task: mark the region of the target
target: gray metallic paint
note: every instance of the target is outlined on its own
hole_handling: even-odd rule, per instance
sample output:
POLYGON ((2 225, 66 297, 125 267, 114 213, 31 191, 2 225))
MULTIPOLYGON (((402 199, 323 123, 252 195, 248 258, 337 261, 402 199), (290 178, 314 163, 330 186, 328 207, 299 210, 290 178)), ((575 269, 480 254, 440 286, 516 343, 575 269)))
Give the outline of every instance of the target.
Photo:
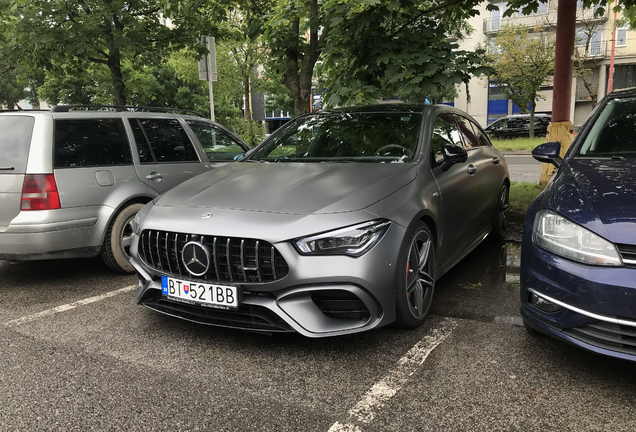
MULTIPOLYGON (((456 109, 443 106, 430 106, 423 109, 422 131, 415 162, 402 164, 320 163, 315 164, 243 162, 226 166, 187 181, 146 206, 139 212, 140 230, 164 230, 174 232, 261 239, 272 243, 289 264, 289 274, 283 279, 269 283, 240 283, 244 291, 273 293, 275 300, 245 296, 244 303, 260 304, 275 312, 295 330, 306 336, 317 337, 358 332, 393 322, 395 318, 395 287, 400 251, 407 247, 408 228, 425 219, 435 234, 437 279, 480 243, 490 230, 501 185, 508 181, 507 166, 503 157, 494 149, 474 150, 470 159, 443 172, 439 166, 431 169, 429 154, 433 120, 442 112, 461 113, 456 109), (294 239, 332 230, 379 218, 393 221, 385 236, 373 249, 361 257, 301 255, 292 244, 294 239), (307 290, 331 289, 336 286, 357 291, 374 314, 365 324, 336 322, 324 316, 309 299, 307 290), (472 162, 478 165, 477 175, 469 175, 466 167, 472 162), (491 163, 492 154, 501 160, 498 164, 491 163), (202 220, 203 213, 213 213, 211 218, 202 220), (490 159, 484 162, 478 159, 480 155, 490 159)), ((140 304, 145 297, 161 291, 160 272, 149 267, 139 258, 137 239, 131 247, 132 263, 142 277, 134 300, 140 304)))
MULTIPOLYGON (((34 117, 35 121, 26 169, 27 174, 55 174, 62 209, 47 211, 20 211, 20 201, 24 178, 23 174, 0 175, 0 259, 15 260, 35 260, 55 258, 74 258, 99 255, 109 223, 120 209, 133 202, 146 203, 184 180, 204 171, 223 165, 228 162, 209 163, 197 139, 185 124, 185 119, 202 121, 201 117, 189 116, 161 115, 154 113, 125 113, 99 111, 58 113, 33 111, 27 113, 16 111, 15 115, 28 115, 34 117), (153 164, 146 167, 156 167, 160 165, 162 170, 173 177, 162 181, 160 186, 151 187, 140 181, 134 165, 53 169, 53 153, 54 119, 131 118, 155 118, 178 119, 192 140, 201 162, 178 164, 153 164), (109 171, 115 180, 112 186, 99 185, 96 175, 98 171, 109 171)), ((135 165, 139 164, 134 138, 128 122, 124 121, 135 165)), ((225 133, 240 142, 231 132, 219 127, 225 133)), ((1 115, 14 115, 14 113, 4 113, 1 115)))

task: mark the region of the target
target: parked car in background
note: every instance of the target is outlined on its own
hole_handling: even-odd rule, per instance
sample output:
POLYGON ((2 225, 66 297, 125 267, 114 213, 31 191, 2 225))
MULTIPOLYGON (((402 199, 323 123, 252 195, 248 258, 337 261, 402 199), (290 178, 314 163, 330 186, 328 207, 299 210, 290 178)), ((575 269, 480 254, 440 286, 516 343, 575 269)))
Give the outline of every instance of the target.
POLYGON ((133 272, 128 253, 134 232, 130 223, 139 209, 149 201, 189 178, 224 164, 248 150, 248 146, 226 129, 196 113, 174 110, 181 113, 149 112, 149 108, 57 106, 48 111, 0 112, 0 260, 29 260, 101 256, 108 267, 121 272, 133 272))
POLYGON ((521 313, 526 327, 597 353, 635 361, 636 357, 636 188, 636 136, 636 89, 612 92, 600 102, 600 106, 583 126, 563 160, 559 156, 560 142, 543 143, 532 151, 538 161, 553 163, 558 169, 544 191, 530 206, 525 219, 521 265, 521 313))
MULTIPOLYGON (((485 128, 485 132, 492 138, 506 138, 529 137, 530 125, 530 114, 517 114, 507 116, 497 120, 485 128)), ((534 119, 534 136, 546 136, 547 132, 547 128, 551 120, 551 115, 547 114, 535 114, 534 119)))
POLYGON ((448 106, 379 105, 338 109, 295 118, 240 161, 189 180, 145 206, 136 216, 137 235, 131 249, 131 262, 140 276, 136 302, 156 311, 200 323, 267 332, 297 332, 311 338, 365 331, 394 322, 404 327, 416 327, 424 321, 431 304, 436 280, 462 259, 489 234, 501 239, 506 231, 510 182, 505 159, 491 144, 480 126, 469 115, 448 106))

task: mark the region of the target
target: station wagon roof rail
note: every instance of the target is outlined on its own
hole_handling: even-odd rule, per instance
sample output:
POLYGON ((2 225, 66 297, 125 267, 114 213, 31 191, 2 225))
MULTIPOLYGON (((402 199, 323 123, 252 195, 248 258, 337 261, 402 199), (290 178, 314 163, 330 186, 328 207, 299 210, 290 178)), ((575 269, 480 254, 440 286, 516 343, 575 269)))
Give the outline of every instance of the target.
POLYGON ((168 107, 153 107, 141 106, 119 105, 101 105, 84 104, 80 105, 59 105, 51 107, 50 112, 57 112, 84 111, 95 110, 112 111, 121 112, 125 111, 140 112, 154 112, 177 113, 192 115, 200 117, 207 118, 206 116, 196 111, 192 110, 168 107))

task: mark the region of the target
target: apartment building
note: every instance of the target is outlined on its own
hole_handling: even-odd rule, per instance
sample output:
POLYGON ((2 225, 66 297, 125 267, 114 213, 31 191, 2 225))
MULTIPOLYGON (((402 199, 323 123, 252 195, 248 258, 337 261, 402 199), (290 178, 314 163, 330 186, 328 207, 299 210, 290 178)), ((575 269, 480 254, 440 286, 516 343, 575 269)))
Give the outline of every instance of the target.
MULTIPOLYGON (((583 1, 577 1, 577 25, 575 62, 588 72, 584 77, 572 78, 571 120, 575 126, 583 123, 590 113, 594 105, 594 92, 598 101, 607 93, 609 74, 613 73, 614 89, 636 86, 636 47, 635 32, 629 31, 626 24, 617 25, 616 35, 614 69, 609 71, 613 30, 616 22, 620 23, 621 15, 615 17, 613 12, 607 11, 601 16, 596 16, 596 10, 583 8, 583 1)), ((480 15, 474 17, 469 21, 474 30, 472 34, 458 42, 461 49, 471 50, 478 46, 487 44, 507 25, 525 25, 531 31, 539 26, 545 31, 556 33, 557 0, 549 0, 545 3, 540 3, 538 10, 528 16, 517 10, 509 17, 503 17, 507 7, 506 1, 492 0, 499 8, 498 12, 486 10, 488 2, 484 2, 480 7, 480 15)), ((487 77, 475 77, 470 81, 467 92, 464 84, 458 88, 458 96, 454 102, 455 106, 466 111, 478 120, 483 127, 501 117, 519 112, 519 107, 506 99, 498 88, 490 83, 487 77)), ((541 94, 544 99, 537 101, 536 113, 550 113, 552 105, 552 85, 549 80, 542 89, 541 94)))

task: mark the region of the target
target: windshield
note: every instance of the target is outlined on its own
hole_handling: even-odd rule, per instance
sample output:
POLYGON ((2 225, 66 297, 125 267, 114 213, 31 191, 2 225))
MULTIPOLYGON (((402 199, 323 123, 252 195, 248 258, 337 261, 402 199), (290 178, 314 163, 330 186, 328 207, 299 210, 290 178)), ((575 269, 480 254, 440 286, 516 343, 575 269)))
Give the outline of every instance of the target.
POLYGON ((248 160, 255 161, 280 162, 390 162, 411 162, 415 156, 422 114, 404 113, 335 113, 300 117, 294 121, 280 133, 274 136, 252 155, 248 160))
POLYGON ((631 158, 636 157, 636 135, 633 133, 636 128, 636 98, 612 99, 603 109, 578 151, 576 156, 589 157, 609 157, 620 158, 627 157, 631 158))

